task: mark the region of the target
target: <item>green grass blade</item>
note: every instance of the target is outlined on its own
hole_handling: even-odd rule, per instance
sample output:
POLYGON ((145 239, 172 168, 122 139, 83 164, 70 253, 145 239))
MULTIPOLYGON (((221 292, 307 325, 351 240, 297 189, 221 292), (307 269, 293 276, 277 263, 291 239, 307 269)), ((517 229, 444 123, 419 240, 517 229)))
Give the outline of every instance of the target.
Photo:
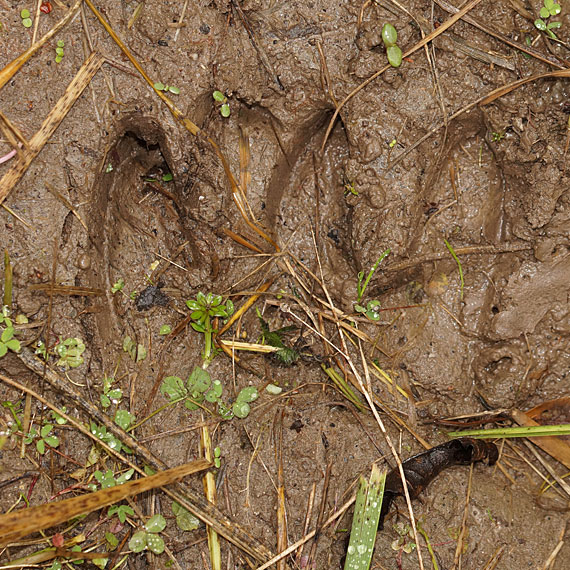
POLYGON ((355 506, 349 544, 345 563, 344 570, 368 570, 371 562, 382 504, 386 475, 385 471, 381 473, 377 466, 373 465, 369 482, 361 475, 355 506))
POLYGON ((570 424, 562 424, 558 425, 532 426, 513 427, 490 429, 483 429, 448 432, 448 436, 453 438, 467 436, 477 438, 508 438, 531 437, 570 435, 570 424))

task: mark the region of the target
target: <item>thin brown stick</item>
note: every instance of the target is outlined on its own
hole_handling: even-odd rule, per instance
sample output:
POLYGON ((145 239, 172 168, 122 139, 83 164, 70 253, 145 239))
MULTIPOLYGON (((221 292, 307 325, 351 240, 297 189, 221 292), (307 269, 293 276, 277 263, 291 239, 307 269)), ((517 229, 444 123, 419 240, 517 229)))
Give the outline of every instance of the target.
POLYGON ((30 165, 43 148, 89 83, 105 61, 103 57, 94 51, 84 63, 68 86, 65 92, 52 109, 42 124, 40 128, 33 136, 29 142, 29 148, 24 150, 10 169, 0 180, 0 204, 3 202, 13 188, 23 176, 30 165))

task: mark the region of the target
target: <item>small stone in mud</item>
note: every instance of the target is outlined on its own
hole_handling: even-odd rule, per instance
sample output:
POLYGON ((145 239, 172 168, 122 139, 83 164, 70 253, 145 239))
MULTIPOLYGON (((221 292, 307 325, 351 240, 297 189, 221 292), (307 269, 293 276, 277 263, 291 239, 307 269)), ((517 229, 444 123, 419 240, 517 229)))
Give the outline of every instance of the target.
POLYGON ((154 306, 166 306, 169 302, 168 296, 161 291, 161 286, 148 286, 137 296, 135 304, 137 309, 140 311, 148 310, 154 306))

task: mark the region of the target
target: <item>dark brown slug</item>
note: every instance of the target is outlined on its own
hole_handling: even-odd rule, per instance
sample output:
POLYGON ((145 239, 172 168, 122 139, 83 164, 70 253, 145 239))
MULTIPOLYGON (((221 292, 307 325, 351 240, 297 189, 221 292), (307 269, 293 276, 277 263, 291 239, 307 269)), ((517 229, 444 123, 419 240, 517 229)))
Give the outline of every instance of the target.
MULTIPOLYGON (((456 465, 468 465, 475 462, 487 460, 489 465, 493 465, 498 460, 498 450, 495 444, 488 441, 464 437, 452 440, 409 458, 402 463, 407 482, 410 498, 415 499, 440 472, 449 467, 456 465)), ((390 509, 392 502, 396 496, 403 496, 404 492, 399 470, 395 468, 387 474, 383 501, 379 524, 379 530, 383 528, 384 519, 390 509)))

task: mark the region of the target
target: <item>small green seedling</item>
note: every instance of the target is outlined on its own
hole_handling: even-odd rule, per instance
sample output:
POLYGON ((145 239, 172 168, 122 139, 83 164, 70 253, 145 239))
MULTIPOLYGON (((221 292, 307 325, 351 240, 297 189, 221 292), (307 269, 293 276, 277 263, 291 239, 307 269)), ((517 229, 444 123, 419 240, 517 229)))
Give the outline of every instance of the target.
POLYGON ((270 331, 268 323, 263 318, 258 308, 256 308, 257 315, 260 322, 262 333, 262 343, 281 349, 271 355, 273 356, 286 366, 290 366, 299 359, 300 355, 297 351, 289 347, 283 342, 282 338, 284 334, 294 329, 296 327, 288 326, 274 331, 270 331))
POLYGON ((25 9, 21 10, 20 15, 22 20, 22 24, 25 28, 29 28, 31 27, 33 22, 32 21, 30 13, 28 9, 25 9))
POLYGON ((204 334, 205 340, 205 345, 203 353, 203 358, 206 363, 211 362, 215 355, 215 349, 213 346, 213 335, 217 332, 213 327, 212 320, 217 317, 225 319, 232 315, 234 311, 234 307, 233 302, 228 299, 224 304, 222 296, 209 293, 205 296, 202 292, 198 292, 196 299, 186 301, 187 307, 192 311, 191 316, 192 321, 191 325, 196 331, 204 334))
MULTIPOLYGON (((123 524, 126 522, 127 516, 134 516, 134 510, 128 505, 123 504, 119 505, 114 505, 109 508, 107 514, 109 518, 116 514, 120 522, 123 524)), ((112 536, 116 539, 116 537, 112 536)))
POLYGON ((7 316, 8 312, 7 306, 2 308, 4 309, 0 313, 0 326, 0 337, 0 358, 6 355, 7 351, 19 352, 21 346, 19 341, 15 337, 15 330, 11 319, 7 316))
POLYGON ((125 336, 123 343, 123 350, 128 353, 130 357, 134 362, 138 363, 142 361, 146 358, 147 354, 146 348, 141 343, 137 343, 129 336, 125 336))
POLYGON ((379 313, 381 309, 381 303, 377 300, 371 300, 366 303, 366 305, 360 304, 363 298, 368 285, 374 273, 380 264, 390 253, 390 248, 384 251, 375 263, 366 277, 363 271, 358 273, 357 296, 357 301, 354 305, 354 310, 358 313, 363 314, 371 320, 374 321, 378 321, 380 317, 379 313))
POLYGON ((104 473, 98 470, 93 473, 94 477, 101 486, 101 489, 109 488, 126 483, 127 481, 131 479, 134 473, 134 469, 131 468, 121 475, 116 478, 111 470, 108 470, 104 473))
POLYGON ((169 92, 176 95, 180 94, 180 90, 178 87, 170 85, 170 86, 161 82, 157 82, 152 86, 158 91, 160 91, 169 92))
POLYGON ((89 429, 92 434, 93 435, 105 443, 110 447, 119 453, 122 451, 129 454, 133 452, 127 447, 117 438, 111 433, 107 431, 106 427, 102 425, 101 426, 92 421, 91 420, 89 429))
POLYGON ((392 542, 391 546, 393 550, 398 551, 402 551, 409 554, 415 550, 416 546, 415 542, 413 542, 413 531, 411 527, 408 523, 400 523, 395 524, 393 528, 399 536, 399 537, 392 542))
POLYGON ((146 549, 147 549, 156 554, 161 554, 165 548, 164 540, 158 534, 163 531, 166 526, 166 520, 162 515, 156 514, 149 519, 144 526, 144 530, 136 532, 129 541, 129 547, 134 553, 139 553, 146 549))
POLYGON ((250 404, 260 396, 256 387, 247 387, 241 390, 232 406, 227 406, 222 400, 223 386, 219 380, 212 381, 209 373, 201 367, 195 367, 185 384, 181 378, 174 376, 165 377, 161 384, 160 391, 172 403, 184 400, 185 407, 192 411, 201 408, 206 409, 206 403, 216 404, 220 416, 225 419, 232 419, 233 417, 246 418, 250 411, 250 404))
POLYGON ((84 343, 80 338, 74 337, 76 338, 68 338, 63 341, 60 340, 58 344, 54 348, 54 353, 59 359, 56 364, 57 366, 61 366, 65 368, 75 368, 83 364, 84 360, 82 355, 86 348, 84 343))
POLYGON ((544 4, 539 13, 540 17, 533 23, 538 30, 543 31, 552 39, 558 40, 557 36, 551 30, 560 28, 563 23, 559 21, 549 22, 546 21, 552 16, 557 16, 561 11, 561 5, 553 0, 544 0, 544 4))
POLYGON ((397 32, 394 26, 389 23, 385 23, 382 29, 382 39, 387 51, 387 57, 390 65, 397 68, 401 65, 402 59, 402 50, 396 45, 397 39, 397 32))
POLYGON ((63 40, 58 40, 56 50, 55 48, 56 55, 55 59, 56 63, 60 63, 62 61, 64 54, 64 49, 63 49, 65 44, 63 40))
POLYGON ((231 112, 227 97, 221 91, 215 90, 212 94, 213 98, 216 103, 220 105, 220 113, 222 117, 227 118, 229 117, 231 112))
POLYGON ((40 429, 39 432, 33 427, 23 441, 25 444, 29 444, 36 439, 36 450, 42 455, 44 455, 47 449, 46 445, 53 448, 58 448, 60 442, 58 437, 51 434, 54 427, 51 423, 46 422, 40 429))
POLYGON ((176 517, 176 523, 179 528, 183 531, 189 531, 196 530, 200 525, 200 521, 191 513, 176 501, 173 501, 172 505, 172 509, 173 513, 176 517))
POLYGON ((496 132, 492 132, 491 137, 492 141, 496 143, 498 143, 505 138, 506 135, 504 131, 498 131, 496 132))
POLYGON ((119 388, 113 388, 112 385, 115 380, 113 377, 106 377, 106 375, 103 379, 103 392, 100 397, 100 401, 102 406, 105 410, 111 406, 112 404, 117 405, 119 404, 123 396, 123 391, 119 388))

